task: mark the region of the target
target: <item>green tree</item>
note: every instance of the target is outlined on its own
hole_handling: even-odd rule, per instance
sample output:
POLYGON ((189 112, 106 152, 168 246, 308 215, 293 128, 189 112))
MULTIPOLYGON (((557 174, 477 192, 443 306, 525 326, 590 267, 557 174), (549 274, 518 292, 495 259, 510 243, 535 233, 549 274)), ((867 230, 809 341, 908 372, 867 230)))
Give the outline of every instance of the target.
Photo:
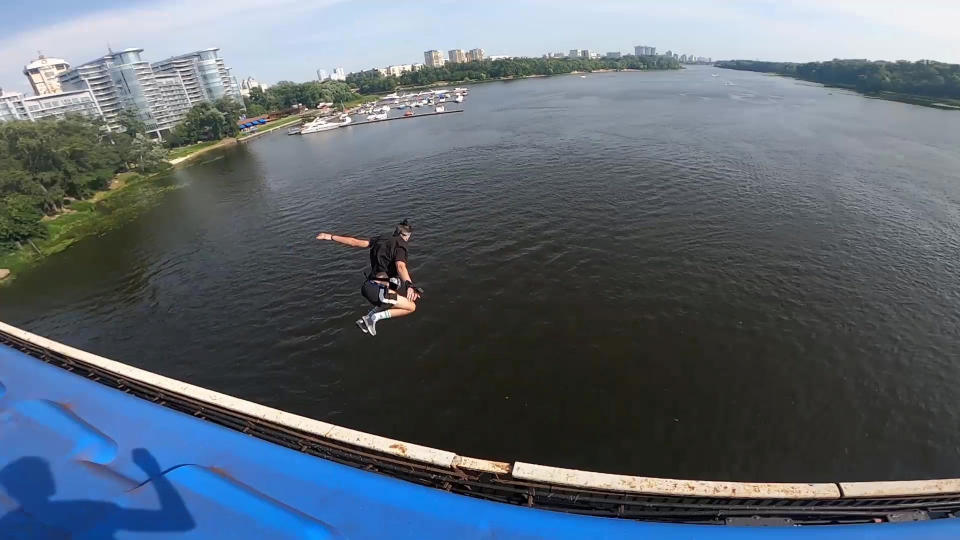
POLYGON ((137 134, 132 141, 129 154, 135 164, 136 169, 146 173, 159 171, 169 167, 169 163, 166 161, 169 151, 159 143, 141 134, 137 134))
POLYGON ((266 108, 258 103, 254 103, 250 98, 244 98, 244 101, 248 116, 253 117, 260 116, 267 113, 268 111, 266 108))
MULTIPOLYGON (((192 107, 182 121, 177 124, 168 138, 168 142, 171 146, 191 144, 201 141, 219 140, 230 133, 230 123, 223 112, 217 109, 216 105, 206 102, 202 102, 192 107)), ((233 122, 234 134, 236 131, 236 123, 233 122)))
POLYGON ((234 137, 239 134, 239 130, 238 121, 243 112, 242 104, 229 97, 224 97, 219 99, 214 103, 214 107, 223 114, 225 125, 224 123, 223 130, 225 135, 234 137))
POLYGON ((144 121, 139 117, 138 113, 130 109, 122 109, 117 118, 117 123, 123 128, 123 132, 132 137, 138 134, 143 134, 144 136, 147 132, 147 127, 144 121))
POLYGON ((33 197, 22 194, 13 194, 0 199, 0 251, 7 251, 21 247, 22 243, 33 237, 44 237, 47 231, 41 221, 43 214, 40 209, 40 201, 33 197))

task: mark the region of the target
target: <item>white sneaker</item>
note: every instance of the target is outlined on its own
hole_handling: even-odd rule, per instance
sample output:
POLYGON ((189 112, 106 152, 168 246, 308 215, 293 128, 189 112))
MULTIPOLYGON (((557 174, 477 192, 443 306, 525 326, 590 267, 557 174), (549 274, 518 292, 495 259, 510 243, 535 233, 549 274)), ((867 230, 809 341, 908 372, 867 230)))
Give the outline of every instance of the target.
POLYGON ((369 333, 372 337, 376 335, 376 327, 375 329, 376 321, 372 317, 368 316, 364 316, 356 321, 356 325, 365 333, 369 333))

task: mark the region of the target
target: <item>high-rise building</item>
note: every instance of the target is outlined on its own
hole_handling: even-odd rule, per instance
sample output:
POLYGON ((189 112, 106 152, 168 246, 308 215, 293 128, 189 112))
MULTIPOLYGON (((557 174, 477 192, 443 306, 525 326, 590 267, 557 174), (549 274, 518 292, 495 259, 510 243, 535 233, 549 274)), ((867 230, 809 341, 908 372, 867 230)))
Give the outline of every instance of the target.
POLYGON ((384 70, 380 72, 386 76, 399 76, 407 72, 414 70, 414 65, 405 64, 403 65, 395 65, 389 66, 385 68, 378 68, 384 70))
POLYGON ((581 58, 585 58, 587 59, 591 58, 591 51, 588 49, 585 49, 581 50, 581 58))
POLYGON ((249 97, 250 91, 254 88, 258 88, 265 91, 269 86, 258 81, 252 77, 248 77, 240 82, 240 91, 241 95, 245 97, 249 97))
POLYGON ((454 63, 463 63, 467 61, 467 56, 466 52, 462 49, 454 49, 448 51, 448 56, 449 62, 454 63))
POLYGON ((606 58, 614 59, 618 59, 622 56, 621 52, 607 52, 606 54, 606 58))
POLYGON ((425 64, 421 63, 413 63, 411 67, 411 71, 417 71, 423 68, 425 64))
POLYGON ((178 72, 155 73, 151 66, 141 55, 143 48, 129 48, 110 55, 110 72, 121 108, 137 111, 138 115, 146 124, 148 131, 154 132, 159 138, 161 131, 170 130, 181 120, 193 103, 187 93, 182 78, 178 72))
POLYGON ((108 130, 120 129, 116 119, 122 107, 110 71, 112 63, 112 54, 110 54, 73 67, 59 76, 61 87, 65 90, 83 90, 87 89, 91 91, 100 108, 108 130))
POLYGON ((322 82, 322 81, 326 80, 330 77, 329 76, 326 70, 322 69, 318 69, 317 74, 318 80, 322 82))
POLYGON ((49 117, 63 118, 67 114, 77 114, 95 118, 102 118, 102 114, 92 91, 88 89, 54 93, 48 93, 36 96, 28 97, 16 92, 5 92, 0 89, 0 122, 19 120, 36 120, 49 117))
POLYGON ((656 55, 656 47, 644 46, 634 46, 635 56, 652 56, 656 55))
POLYGON ((435 50, 424 51, 425 65, 429 67, 440 67, 444 65, 444 60, 442 52, 435 50))
POLYGON ((61 92, 61 88, 58 76, 69 69, 69 65, 65 60, 58 58, 48 58, 41 54, 38 58, 32 61, 24 67, 23 73, 27 78, 35 95, 37 96, 61 92))
POLYGON ((235 97, 242 105, 239 86, 222 63, 214 49, 178 56, 151 66, 142 56, 143 49, 131 48, 109 54, 74 67, 58 76, 64 90, 89 90, 93 95, 109 130, 120 129, 117 118, 123 108, 134 111, 147 126, 148 131, 159 137, 182 120, 191 106, 199 102, 212 100, 225 96, 235 97))
MULTIPOLYGON (((193 105, 187 95, 185 87, 179 74, 173 73, 169 74, 154 74, 157 91, 157 97, 152 107, 152 112, 156 127, 159 137, 159 131, 171 129, 183 119, 193 105)), ((242 98, 238 98, 242 106, 242 98)))
POLYGON ((230 97, 242 103, 242 98, 239 87, 229 68, 225 66, 224 61, 220 56, 218 48, 211 48, 172 57, 152 64, 152 69, 159 73, 175 73, 180 74, 192 105, 204 101, 214 101, 223 97, 230 97))
POLYGON ((568 57, 571 58, 580 58, 582 55, 582 50, 578 49, 570 49, 568 57))
POLYGON ((330 79, 336 81, 346 81, 346 75, 345 71, 343 67, 338 67, 334 69, 330 79))
POLYGON ((484 49, 480 48, 476 48, 470 50, 467 54, 467 61, 483 61, 486 57, 484 49))

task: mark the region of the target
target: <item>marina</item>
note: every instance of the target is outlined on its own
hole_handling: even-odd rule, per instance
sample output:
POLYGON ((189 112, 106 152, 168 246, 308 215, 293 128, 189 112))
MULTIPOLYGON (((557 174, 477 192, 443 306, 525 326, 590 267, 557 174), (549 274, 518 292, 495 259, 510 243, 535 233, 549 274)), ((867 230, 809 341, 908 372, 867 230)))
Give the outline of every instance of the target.
MULTIPOLYGON (((384 96, 375 102, 345 111, 338 117, 339 121, 332 121, 333 116, 319 116, 300 126, 287 130, 288 135, 305 135, 322 131, 327 131, 341 127, 354 126, 403 119, 417 118, 463 112, 463 109, 447 110, 445 104, 462 104, 469 93, 469 88, 458 87, 453 90, 445 89, 429 90, 416 93, 402 95, 394 93, 384 96), (433 112, 415 113, 414 108, 434 107, 433 112), (399 111, 406 110, 401 116, 391 116, 391 111, 399 111), (360 120, 353 120, 356 116, 360 120)), ((320 103, 318 107, 332 107, 333 103, 320 103)))

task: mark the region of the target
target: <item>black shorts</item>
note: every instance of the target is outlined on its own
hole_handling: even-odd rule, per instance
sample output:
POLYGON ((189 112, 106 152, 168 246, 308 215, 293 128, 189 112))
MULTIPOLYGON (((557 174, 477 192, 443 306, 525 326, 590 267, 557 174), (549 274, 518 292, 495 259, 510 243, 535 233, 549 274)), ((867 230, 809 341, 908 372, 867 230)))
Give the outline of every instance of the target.
POLYGON ((361 293, 369 302, 375 306, 392 306, 396 304, 398 296, 396 291, 391 291, 387 285, 371 280, 366 280, 362 286, 361 293))

